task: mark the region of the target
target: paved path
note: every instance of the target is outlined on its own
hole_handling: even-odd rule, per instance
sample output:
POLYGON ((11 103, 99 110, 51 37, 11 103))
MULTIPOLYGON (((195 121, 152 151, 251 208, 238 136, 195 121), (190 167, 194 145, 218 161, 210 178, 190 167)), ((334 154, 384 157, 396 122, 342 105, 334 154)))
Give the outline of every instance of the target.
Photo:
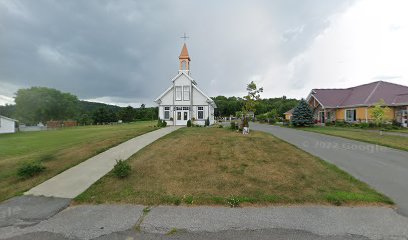
POLYGON ((245 239, 384 239, 408 239, 408 219, 398 214, 390 208, 362 207, 323 207, 319 206, 293 207, 234 208, 222 207, 183 207, 163 206, 155 207, 147 213, 142 213, 145 206, 137 205, 81 205, 67 208, 54 216, 44 220, 35 225, 22 228, 14 225, 0 228, 0 239, 104 239, 245 239), (163 235, 171 233, 173 235, 163 235))
POLYGON ((398 207, 397 211, 403 215, 408 216, 408 152, 385 147, 337 137, 282 127, 251 123, 251 129, 270 133, 312 154, 336 165, 349 173, 355 177, 367 183, 379 191, 392 198, 396 203, 398 207))
POLYGON ((160 138, 180 128, 172 126, 156 130, 134 138, 123 143, 95 156, 73 167, 54 177, 31 189, 24 194, 28 195, 43 196, 48 196, 64 198, 74 198, 83 192, 95 182, 110 171, 119 159, 125 160, 144 147, 150 144, 160 138))

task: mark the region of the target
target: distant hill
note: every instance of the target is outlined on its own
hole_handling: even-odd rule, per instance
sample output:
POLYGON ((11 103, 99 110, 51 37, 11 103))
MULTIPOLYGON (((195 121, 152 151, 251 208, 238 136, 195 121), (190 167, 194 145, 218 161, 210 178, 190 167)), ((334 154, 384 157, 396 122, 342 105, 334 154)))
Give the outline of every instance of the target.
POLYGON ((117 112, 118 112, 123 108, 115 105, 104 104, 106 103, 91 102, 82 100, 80 100, 79 105, 80 111, 83 112, 87 112, 91 113, 96 111, 96 110, 100 108, 104 108, 108 110, 111 110, 116 113, 117 112))

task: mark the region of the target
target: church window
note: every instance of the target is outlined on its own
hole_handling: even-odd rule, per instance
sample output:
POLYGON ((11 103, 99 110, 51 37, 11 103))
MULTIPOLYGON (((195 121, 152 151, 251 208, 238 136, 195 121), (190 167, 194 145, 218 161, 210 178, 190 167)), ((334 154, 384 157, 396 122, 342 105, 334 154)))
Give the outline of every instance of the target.
POLYGON ((198 114, 197 118, 200 119, 204 119, 204 107, 200 106, 202 107, 198 107, 198 114))
POLYGON ((176 86, 175 91, 176 89, 176 100, 182 100, 182 87, 180 86, 176 86))
POLYGON ((168 120, 169 118, 170 120, 170 107, 165 107, 164 110, 164 119, 168 120))
POLYGON ((190 87, 188 86, 183 86, 183 100, 190 100, 190 87))
POLYGON ((181 68, 182 70, 186 70, 186 61, 182 61, 181 64, 182 65, 181 68))
POLYGON ((181 112, 177 112, 177 120, 181 120, 181 112))

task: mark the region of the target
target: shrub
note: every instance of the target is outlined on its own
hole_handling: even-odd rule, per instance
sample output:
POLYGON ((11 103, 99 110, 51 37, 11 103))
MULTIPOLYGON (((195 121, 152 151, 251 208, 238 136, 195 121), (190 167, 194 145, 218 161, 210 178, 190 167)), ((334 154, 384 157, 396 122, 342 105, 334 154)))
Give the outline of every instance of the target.
POLYGON ((18 167, 18 173, 17 171, 18 176, 25 178, 33 177, 34 176, 42 172, 46 169, 41 163, 37 162, 35 163, 27 163, 23 164, 19 169, 18 167))
POLYGON ((157 127, 166 127, 167 126, 167 122, 164 120, 158 119, 157 127))
POLYGON ((276 123, 276 119, 274 118, 270 118, 272 119, 268 119, 269 124, 275 124, 276 123))
POLYGON ((335 124, 336 127, 347 127, 349 124, 347 122, 343 121, 336 121, 335 124))
POLYGON ((191 127, 192 125, 191 120, 188 120, 187 123, 187 127, 191 127))
POLYGON ((127 177, 130 173, 131 171, 131 167, 128 162, 121 160, 116 160, 116 163, 113 170, 114 175, 119 178, 123 178, 127 177))
POLYGON ((382 129, 385 130, 390 130, 394 129, 392 124, 383 124, 383 125, 382 129))
POLYGON ((362 122, 364 123, 361 123, 359 127, 363 129, 368 128, 369 127, 369 123, 368 123, 362 122))
POLYGON ((396 120, 395 119, 392 121, 392 125, 397 127, 397 128, 401 127, 401 123, 400 123, 396 120))
POLYGON ((223 128, 223 125, 218 125, 218 128, 223 128))
POLYGON ((331 121, 327 122, 326 121, 325 126, 333 126, 336 124, 333 122, 329 122, 331 121))
POLYGON ((375 128, 376 126, 377 125, 373 122, 369 122, 369 128, 375 128))
POLYGON ((232 130, 236 130, 236 123, 232 121, 230 123, 230 127, 232 130))
POLYGON ((205 121, 205 126, 209 126, 210 125, 210 121, 208 117, 205 121))

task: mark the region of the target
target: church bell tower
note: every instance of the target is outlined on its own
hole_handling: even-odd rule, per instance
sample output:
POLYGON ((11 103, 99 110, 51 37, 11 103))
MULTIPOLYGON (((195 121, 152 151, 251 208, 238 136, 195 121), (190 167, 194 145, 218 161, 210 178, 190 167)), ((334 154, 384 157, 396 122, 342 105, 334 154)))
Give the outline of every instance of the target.
POLYGON ((190 68, 190 62, 191 60, 189 56, 186 44, 184 42, 179 58, 180 63, 179 72, 184 71, 188 74, 189 74, 190 68))

